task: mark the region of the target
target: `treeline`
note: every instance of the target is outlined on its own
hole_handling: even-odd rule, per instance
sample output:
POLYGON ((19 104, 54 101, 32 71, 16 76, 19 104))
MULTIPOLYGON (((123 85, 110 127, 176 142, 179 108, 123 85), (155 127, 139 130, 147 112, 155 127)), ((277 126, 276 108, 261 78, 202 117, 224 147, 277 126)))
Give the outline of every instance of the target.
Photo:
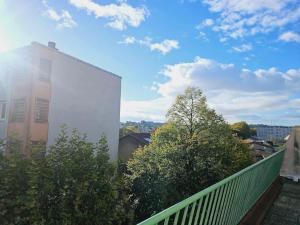
POLYGON ((11 153, 0 157, 0 224, 6 225, 11 224, 84 225, 135 224, 209 186, 236 172, 252 163, 252 157, 248 147, 242 144, 239 139, 233 136, 230 127, 221 116, 207 106, 206 99, 198 88, 188 88, 183 94, 179 95, 167 114, 168 122, 153 133, 151 139, 151 144, 137 150, 134 154, 133 158, 126 163, 114 163, 109 160, 108 149, 104 136, 95 144, 88 142, 85 136, 81 135, 75 130, 69 138, 64 129, 45 157, 35 153, 31 158, 25 159, 13 150, 13 145, 9 146, 11 153))
POLYGON ((0 225, 77 225, 107 225, 130 224, 130 215, 126 201, 129 198, 122 195, 121 177, 117 175, 116 164, 109 161, 108 146, 104 135, 100 138, 98 143, 94 144, 88 141, 84 135, 80 135, 75 129, 69 137, 64 127, 53 146, 48 150, 48 154, 44 155, 42 147, 35 147, 31 157, 25 157, 21 155, 17 145, 12 141, 6 146, 1 147, 6 150, 7 154, 0 154, 0 225))
POLYGON ((126 122, 121 123, 120 134, 120 138, 130 133, 151 133, 156 129, 161 126, 165 124, 163 123, 148 121, 144 121, 136 122, 128 121, 126 122))

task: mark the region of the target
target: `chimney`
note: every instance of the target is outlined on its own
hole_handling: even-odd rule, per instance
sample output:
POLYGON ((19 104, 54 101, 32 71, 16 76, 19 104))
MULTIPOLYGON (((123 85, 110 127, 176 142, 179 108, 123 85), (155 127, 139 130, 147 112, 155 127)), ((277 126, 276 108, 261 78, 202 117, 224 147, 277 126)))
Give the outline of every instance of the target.
POLYGON ((51 41, 48 42, 48 47, 56 50, 56 43, 51 41))

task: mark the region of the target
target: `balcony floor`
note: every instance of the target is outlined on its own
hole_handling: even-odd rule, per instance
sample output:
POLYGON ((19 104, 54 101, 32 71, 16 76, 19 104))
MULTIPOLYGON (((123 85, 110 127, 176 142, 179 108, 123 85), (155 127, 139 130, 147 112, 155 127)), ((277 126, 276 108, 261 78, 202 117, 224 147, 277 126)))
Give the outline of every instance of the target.
POLYGON ((293 182, 285 179, 281 192, 271 207, 266 216, 264 220, 263 225, 300 225, 300 182, 293 182))

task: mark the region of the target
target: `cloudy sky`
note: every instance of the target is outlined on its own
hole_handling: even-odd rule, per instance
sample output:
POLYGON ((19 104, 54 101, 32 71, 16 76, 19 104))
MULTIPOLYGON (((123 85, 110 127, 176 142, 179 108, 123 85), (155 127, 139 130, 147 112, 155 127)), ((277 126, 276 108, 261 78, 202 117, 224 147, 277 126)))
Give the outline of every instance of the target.
POLYGON ((300 0, 294 0, 127 0, 32 0, 28 1, 18 0, 0 0, 0 52, 26 45, 35 40, 45 44, 50 40, 55 41, 60 50, 122 76, 122 101, 121 120, 145 120, 164 121, 166 110, 174 100, 174 97, 188 86, 199 86, 207 97, 209 105, 214 108, 230 122, 245 120, 251 123, 258 123, 290 125, 300 124, 300 0))

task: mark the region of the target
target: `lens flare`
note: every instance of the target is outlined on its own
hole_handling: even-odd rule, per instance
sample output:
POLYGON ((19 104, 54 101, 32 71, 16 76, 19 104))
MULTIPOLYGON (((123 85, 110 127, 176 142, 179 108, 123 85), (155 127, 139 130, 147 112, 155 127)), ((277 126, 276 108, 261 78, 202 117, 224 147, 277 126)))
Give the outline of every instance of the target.
POLYGON ((7 30, 6 27, 7 22, 5 18, 6 18, 5 14, 4 5, 4 1, 2 0, 0 0, 0 13, 1 17, 0 24, 0 53, 1 53, 8 50, 10 47, 10 43, 7 30))

